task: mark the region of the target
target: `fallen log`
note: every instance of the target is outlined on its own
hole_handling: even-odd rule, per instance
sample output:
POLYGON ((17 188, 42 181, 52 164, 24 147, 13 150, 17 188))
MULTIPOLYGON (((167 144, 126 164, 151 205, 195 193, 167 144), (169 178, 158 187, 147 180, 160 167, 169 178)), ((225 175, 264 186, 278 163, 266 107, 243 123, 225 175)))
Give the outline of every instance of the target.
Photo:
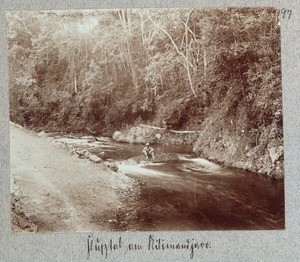
POLYGON ((164 128, 152 126, 141 124, 139 125, 142 127, 144 127, 154 129, 164 130, 167 128, 164 128))
POLYGON ((170 130, 171 133, 178 133, 185 134, 198 133, 202 131, 184 131, 170 130))
MULTIPOLYGON (((170 129, 169 132, 174 133, 189 134, 194 133, 198 133, 202 131, 182 131, 174 130, 170 129)), ((142 127, 144 127, 154 129, 162 130, 166 130, 168 128, 164 128, 152 126, 141 124, 139 125, 142 127)))

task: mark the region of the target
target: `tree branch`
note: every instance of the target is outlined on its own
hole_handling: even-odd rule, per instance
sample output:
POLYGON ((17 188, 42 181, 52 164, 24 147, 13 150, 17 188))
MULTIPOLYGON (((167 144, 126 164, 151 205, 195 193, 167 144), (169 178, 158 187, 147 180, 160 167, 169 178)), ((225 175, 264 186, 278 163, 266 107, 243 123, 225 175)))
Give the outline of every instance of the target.
POLYGON ((171 42, 175 48, 178 54, 183 57, 186 63, 192 68, 193 68, 193 66, 188 59, 179 49, 173 39, 171 35, 163 28, 154 21, 148 12, 146 12, 147 17, 148 17, 153 24, 160 30, 167 35, 171 42))

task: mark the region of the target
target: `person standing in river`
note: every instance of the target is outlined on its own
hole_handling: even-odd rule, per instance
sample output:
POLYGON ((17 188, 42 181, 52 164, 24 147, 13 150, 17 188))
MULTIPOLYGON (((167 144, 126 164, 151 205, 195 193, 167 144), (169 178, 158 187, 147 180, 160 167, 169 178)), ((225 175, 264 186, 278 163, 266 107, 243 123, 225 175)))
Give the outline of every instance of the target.
POLYGON ((149 157, 153 159, 154 157, 154 149, 150 147, 149 143, 146 143, 146 145, 143 149, 142 153, 145 155, 146 159, 150 158, 149 157))

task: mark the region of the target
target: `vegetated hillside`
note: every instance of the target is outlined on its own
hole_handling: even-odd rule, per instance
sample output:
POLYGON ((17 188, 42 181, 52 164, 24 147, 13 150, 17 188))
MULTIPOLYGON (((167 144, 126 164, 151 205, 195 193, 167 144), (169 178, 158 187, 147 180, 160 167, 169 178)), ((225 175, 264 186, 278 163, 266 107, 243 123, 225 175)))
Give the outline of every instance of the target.
POLYGON ((51 131, 86 132, 86 128, 96 133, 112 134, 116 130, 123 130, 141 123, 162 126, 167 122, 176 130, 201 130, 193 149, 197 154, 231 166, 236 166, 277 177, 283 177, 283 143, 281 85, 279 11, 271 8, 243 9, 225 8, 227 9, 180 9, 81 11, 39 12, 13 12, 8 14, 8 38, 11 120, 32 129, 51 131))

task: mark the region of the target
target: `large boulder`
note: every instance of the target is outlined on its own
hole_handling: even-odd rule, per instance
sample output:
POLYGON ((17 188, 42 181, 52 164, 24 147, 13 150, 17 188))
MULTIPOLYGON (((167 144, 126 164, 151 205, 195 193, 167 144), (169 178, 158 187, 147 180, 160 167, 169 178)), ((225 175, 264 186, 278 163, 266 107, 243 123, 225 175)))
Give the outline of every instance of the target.
POLYGON ((123 136, 121 132, 119 131, 115 131, 112 137, 115 141, 121 141, 123 136))
POLYGON ((145 142, 151 143, 155 143, 156 140, 155 135, 156 130, 151 128, 148 128, 144 126, 138 126, 131 128, 126 137, 127 138, 127 142, 132 143, 147 143, 145 142))

